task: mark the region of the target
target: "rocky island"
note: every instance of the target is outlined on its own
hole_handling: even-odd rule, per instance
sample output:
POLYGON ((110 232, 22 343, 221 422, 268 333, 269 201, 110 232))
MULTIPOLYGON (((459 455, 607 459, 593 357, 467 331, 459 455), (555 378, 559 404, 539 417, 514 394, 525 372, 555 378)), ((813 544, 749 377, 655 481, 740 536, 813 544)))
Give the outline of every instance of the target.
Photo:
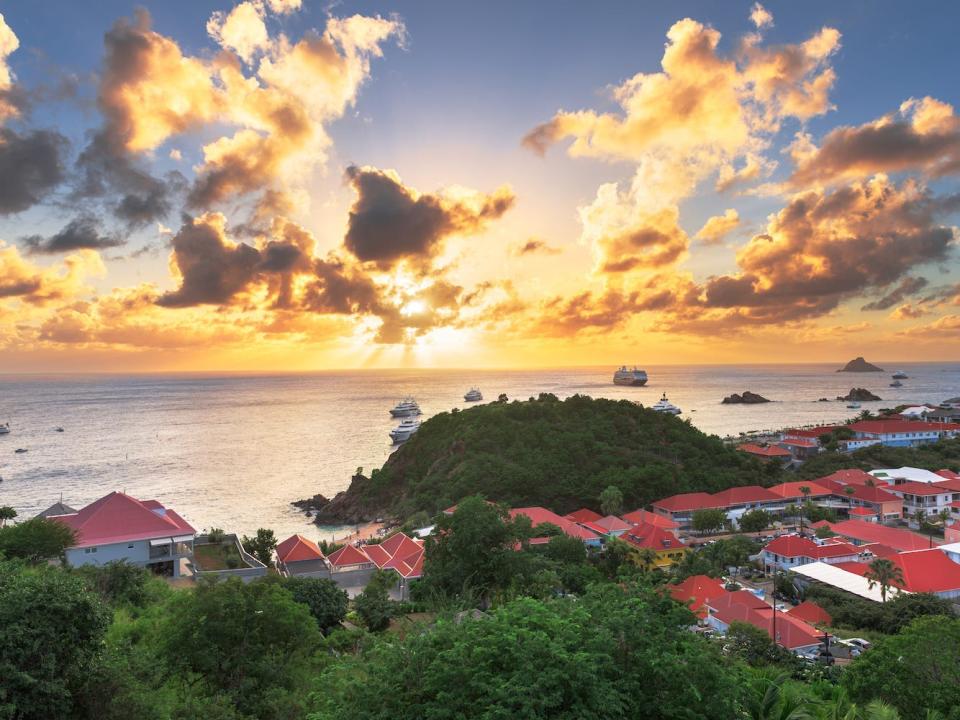
POLYGON ((860 356, 850 361, 842 368, 837 370, 836 372, 854 372, 858 373, 867 372, 884 372, 883 369, 866 361, 862 356, 860 356))
POLYGON ((745 391, 741 394, 734 393, 723 398, 720 404, 757 404, 771 402, 770 400, 758 394, 749 391, 745 391))
POLYGON ((865 401, 878 401, 882 399, 865 388, 852 388, 846 396, 838 396, 836 400, 851 401, 856 401, 860 402, 865 401))

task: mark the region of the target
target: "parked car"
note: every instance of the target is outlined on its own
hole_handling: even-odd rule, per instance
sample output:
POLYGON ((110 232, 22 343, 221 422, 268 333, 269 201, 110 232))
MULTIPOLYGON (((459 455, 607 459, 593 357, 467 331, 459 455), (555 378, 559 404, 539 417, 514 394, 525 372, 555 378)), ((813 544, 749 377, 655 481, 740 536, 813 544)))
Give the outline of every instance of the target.
POLYGON ((862 650, 866 650, 872 647, 872 644, 868 641, 864 639, 860 638, 848 638, 846 642, 862 650))

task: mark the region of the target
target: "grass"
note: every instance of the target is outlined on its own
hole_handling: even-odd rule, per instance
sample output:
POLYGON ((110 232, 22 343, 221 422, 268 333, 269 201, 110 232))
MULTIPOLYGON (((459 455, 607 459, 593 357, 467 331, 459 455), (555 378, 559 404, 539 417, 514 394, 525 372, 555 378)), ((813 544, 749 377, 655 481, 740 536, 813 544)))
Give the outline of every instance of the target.
POLYGON ((194 546, 194 563, 201 571, 214 571, 241 568, 246 566, 237 549, 235 544, 230 541, 218 544, 202 544, 194 546))

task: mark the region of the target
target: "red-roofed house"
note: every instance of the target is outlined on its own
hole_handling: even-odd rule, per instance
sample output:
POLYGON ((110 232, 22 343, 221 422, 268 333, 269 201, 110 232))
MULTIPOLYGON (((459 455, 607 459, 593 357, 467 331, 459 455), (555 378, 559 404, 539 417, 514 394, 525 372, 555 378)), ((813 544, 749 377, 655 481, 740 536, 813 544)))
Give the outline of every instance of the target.
POLYGON ((769 487, 768 491, 776 495, 783 500, 793 502, 802 501, 806 498, 813 500, 831 495, 831 491, 811 481, 792 481, 769 487), (800 488, 806 488, 808 492, 805 494, 800 488))
POLYGON ((788 610, 790 615, 812 625, 823 625, 828 626, 832 624, 832 616, 825 610, 814 602, 807 600, 788 610))
POLYGON ((326 558, 333 573, 342 572, 347 572, 365 569, 373 569, 376 565, 371 558, 367 555, 365 551, 353 545, 347 544, 332 553, 326 558))
POLYGON ((845 537, 855 545, 862 545, 868 543, 878 543, 902 552, 924 549, 931 547, 931 539, 904 529, 889 527, 876 523, 859 520, 846 520, 830 524, 831 529, 839 536, 845 537))
POLYGON ((642 524, 651 524, 669 530, 674 530, 678 529, 679 525, 668 517, 644 509, 640 509, 633 512, 623 515, 623 520, 633 525, 642 524))
POLYGON ((940 597, 953 600, 960 597, 960 564, 953 562, 942 550, 932 549, 904 552, 895 557, 893 561, 901 567, 905 581, 904 588, 910 592, 919 593, 932 593, 940 597))
POLYGON ((518 515, 523 515, 529 518, 534 528, 542 523, 549 523, 558 527, 567 535, 578 538, 586 544, 599 546, 601 542, 600 535, 545 508, 534 506, 535 507, 517 508, 509 510, 510 517, 514 518, 518 515))
POLYGON ((611 537, 618 537, 634 526, 613 514, 599 519, 595 521, 589 521, 578 523, 582 526, 600 535, 611 537))
POLYGON ((295 534, 277 545, 276 550, 278 570, 288 575, 301 575, 309 573, 318 573, 328 576, 329 570, 326 564, 324 554, 316 543, 303 535, 295 534))
POLYGON ((956 543, 960 542, 960 520, 947 526, 945 530, 945 543, 956 543))
POLYGON ((180 577, 182 560, 192 557, 195 529, 175 512, 154 500, 142 501, 120 492, 112 492, 76 512, 62 515, 51 515, 48 519, 63 523, 76 532, 76 544, 66 551, 66 560, 71 566, 94 565, 101 566, 111 561, 122 560, 135 565, 169 573, 176 577, 180 577))
POLYGON ((667 568, 679 562, 688 550, 673 532, 654 525, 641 524, 634 526, 620 538, 640 551, 647 550, 654 552, 652 566, 660 568, 667 568))
POLYGON ((653 502, 652 507, 654 512, 670 519, 682 528, 691 526, 693 513, 697 510, 716 507, 710 494, 703 492, 676 494, 653 502))
POLYGON ((720 581, 705 575, 695 575, 674 586, 669 586, 670 595, 676 600, 684 604, 688 603, 691 610, 701 619, 705 618, 707 614, 705 602, 726 592, 724 586, 720 581))
POLYGON ((568 514, 566 518, 576 523, 593 522, 600 520, 603 516, 596 512, 587 508, 583 508, 568 514))
POLYGON ((916 513, 921 512, 931 521, 936 521, 935 516, 942 511, 951 512, 951 503, 960 502, 960 486, 955 485, 956 481, 945 479, 941 482, 907 482, 889 486, 890 492, 902 498, 903 517, 907 519, 912 527, 919 527, 915 517, 916 513))
POLYGON ((850 508, 848 512, 850 518, 871 522, 878 522, 878 515, 876 511, 862 506, 850 508))
POLYGON ((775 460, 783 462, 789 462, 793 457, 790 451, 785 448, 774 445, 761 445, 753 443, 745 443, 737 446, 737 450, 744 453, 758 458, 762 460, 775 460))
POLYGON ((783 431, 782 436, 784 440, 805 440, 819 443, 819 438, 823 436, 831 433, 844 426, 820 426, 811 428, 800 428, 790 429, 783 431))
POLYGON ((830 503, 833 507, 842 508, 845 504, 849 511, 856 507, 864 507, 872 511, 883 520, 895 520, 902 516, 902 500, 892 492, 893 487, 860 470, 842 470, 816 480, 817 484, 829 490, 835 501, 830 503))
POLYGON ((782 497, 759 485, 733 487, 711 495, 703 492, 678 494, 653 502, 653 511, 664 517, 668 517, 682 528, 690 527, 693 515, 697 510, 711 508, 723 509, 730 520, 735 520, 745 512, 756 509, 767 509, 775 512, 783 509, 784 501, 782 497))
POLYGON ((855 422, 848 426, 855 434, 854 439, 846 441, 847 450, 852 450, 871 445, 880 444, 893 447, 911 447, 935 442, 944 437, 956 437, 960 431, 960 424, 950 423, 912 421, 899 419, 871 420, 855 422))
POLYGON ((809 653, 814 651, 820 646, 817 630, 801 619, 784 613, 775 613, 771 606, 746 591, 738 591, 734 593, 726 593, 708 601, 707 606, 710 611, 707 618, 707 624, 722 633, 728 632, 732 622, 743 622, 764 630, 779 645, 797 653, 809 653))
POLYGON ((762 552, 762 559, 766 569, 777 567, 784 569, 790 569, 813 562, 820 561, 830 564, 860 560, 860 550, 849 543, 828 541, 820 545, 805 537, 797 535, 783 535, 766 544, 762 552))

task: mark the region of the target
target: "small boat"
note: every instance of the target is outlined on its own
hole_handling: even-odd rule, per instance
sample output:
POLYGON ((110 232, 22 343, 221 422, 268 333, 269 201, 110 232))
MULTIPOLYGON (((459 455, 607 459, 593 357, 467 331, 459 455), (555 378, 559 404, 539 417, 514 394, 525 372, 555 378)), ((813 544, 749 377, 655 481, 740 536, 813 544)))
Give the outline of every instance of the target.
POLYGON ((3 435, 10 434, 11 430, 9 426, 9 423, 3 423, 5 424, 0 424, 0 435, 3 435))
POLYGON ((648 380, 648 377, 645 371, 637 368, 629 369, 625 366, 622 366, 614 372, 613 383, 618 385, 635 386, 645 386, 648 380))
POLYGON ((474 402, 481 401, 483 398, 481 391, 477 388, 473 386, 464 396, 464 400, 467 402, 474 402))
POLYGON ((905 372, 901 371, 897 371, 892 375, 892 379, 897 380, 908 379, 908 375, 905 372))
POLYGON ((655 411, 668 414, 677 415, 681 414, 681 409, 669 402, 665 393, 663 393, 662 398, 650 408, 655 411))
POLYGON ((56 432, 60 432, 60 433, 64 432, 64 428, 59 426, 58 426, 54 428, 55 433, 56 432))
POLYGON ((847 404, 846 407, 850 409, 857 409, 861 408, 861 404, 858 402, 854 401, 847 404))
POLYGON ((390 431, 390 436, 395 444, 399 444, 408 440, 419 428, 420 424, 420 420, 416 418, 404 418, 397 427, 390 431))
POLYGON ((898 380, 894 380, 893 382, 889 384, 889 387, 898 388, 903 386, 903 383, 898 380))
POLYGON ((24 448, 17 448, 14 452, 17 454, 22 454, 28 452, 28 449, 24 448))
POLYGON ((407 398, 397 403, 398 404, 388 412, 394 417, 409 417, 422 414, 417 402, 412 398, 407 398))

